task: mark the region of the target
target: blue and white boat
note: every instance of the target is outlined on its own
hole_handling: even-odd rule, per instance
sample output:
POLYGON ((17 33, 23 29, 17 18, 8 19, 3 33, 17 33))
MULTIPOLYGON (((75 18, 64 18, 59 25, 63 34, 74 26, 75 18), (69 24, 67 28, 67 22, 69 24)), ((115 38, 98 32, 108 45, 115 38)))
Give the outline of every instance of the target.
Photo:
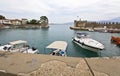
POLYGON ((88 50, 96 52, 100 51, 104 49, 104 45, 101 43, 89 37, 88 34, 84 33, 76 33, 76 34, 72 39, 73 42, 77 44, 81 47, 88 50))
POLYGON ((45 48, 47 48, 52 50, 52 53, 51 51, 50 55, 61 56, 67 56, 66 51, 67 46, 67 42, 63 41, 56 41, 52 43, 45 48))

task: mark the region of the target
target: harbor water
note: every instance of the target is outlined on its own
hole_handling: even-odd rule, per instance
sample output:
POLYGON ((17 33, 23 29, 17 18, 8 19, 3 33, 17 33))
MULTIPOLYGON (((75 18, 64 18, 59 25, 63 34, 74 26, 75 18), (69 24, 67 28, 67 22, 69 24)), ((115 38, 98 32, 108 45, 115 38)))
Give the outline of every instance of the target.
POLYGON ((50 44, 55 41, 66 41, 68 43, 67 52, 67 56, 74 57, 105 57, 120 56, 120 47, 119 47, 114 44, 112 44, 110 40, 112 35, 115 36, 116 36, 120 37, 120 34, 118 33, 107 33, 97 32, 81 31, 76 31, 69 29, 70 25, 50 25, 50 28, 46 29, 42 28, 38 29, 0 29, 0 44, 2 44, 3 45, 8 43, 9 42, 17 40, 26 40, 30 46, 36 47, 39 51, 40 54, 48 54, 49 52, 49 50, 46 50, 46 47, 50 44), (105 45, 105 50, 104 50, 100 52, 94 53, 96 52, 92 52, 88 50, 86 50, 82 48, 76 44, 72 42, 72 38, 76 32, 88 33, 90 37, 100 42, 105 45))

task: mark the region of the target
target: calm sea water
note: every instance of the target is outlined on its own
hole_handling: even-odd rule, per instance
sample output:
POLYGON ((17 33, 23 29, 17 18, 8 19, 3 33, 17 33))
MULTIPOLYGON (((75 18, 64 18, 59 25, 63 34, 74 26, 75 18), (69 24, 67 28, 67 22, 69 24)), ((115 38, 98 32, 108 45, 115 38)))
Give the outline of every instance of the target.
POLYGON ((73 40, 71 40, 74 35, 76 31, 72 30, 69 29, 70 25, 50 25, 50 28, 48 29, 0 29, 0 44, 7 44, 9 42, 17 40, 26 40, 30 46, 34 46, 34 47, 38 48, 40 54, 47 54, 51 51, 46 50, 45 47, 54 41, 60 41, 62 40, 67 42, 68 44, 67 51, 67 55, 71 57, 98 57, 105 56, 103 57, 110 56, 108 57, 115 56, 120 56, 120 47, 117 46, 113 44, 111 44, 110 39, 111 39, 111 35, 118 36, 120 37, 120 34, 118 33, 110 34, 112 33, 106 33, 92 32, 84 31, 80 31, 78 32, 88 33, 90 36, 92 38, 99 41, 104 44, 105 48, 106 49, 102 51, 97 53, 93 52, 92 52, 88 50, 83 49, 76 44, 71 41, 73 40))

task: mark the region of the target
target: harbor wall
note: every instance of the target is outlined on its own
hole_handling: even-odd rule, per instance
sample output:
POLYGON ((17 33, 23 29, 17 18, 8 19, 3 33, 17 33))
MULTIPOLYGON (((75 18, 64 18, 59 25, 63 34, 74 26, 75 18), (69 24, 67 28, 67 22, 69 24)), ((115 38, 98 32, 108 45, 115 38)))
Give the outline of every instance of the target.
POLYGON ((78 27, 85 28, 89 27, 92 28, 104 28, 105 25, 107 28, 115 28, 113 29, 117 28, 120 29, 120 23, 118 22, 89 22, 86 20, 82 20, 84 21, 80 20, 80 21, 74 20, 74 27, 78 27))
POLYGON ((119 76, 120 74, 119 69, 120 71, 120 65, 119 67, 120 61, 120 57, 102 57, 90 58, 72 57, 67 57, 53 56, 49 55, 35 54, 28 54, 18 53, 4 52, 0 52, 0 76, 119 76))
POLYGON ((74 26, 69 28, 72 28, 70 29, 81 30, 87 30, 91 29, 95 31, 97 30, 99 31, 102 30, 100 31, 114 32, 118 32, 119 34, 120 30, 120 23, 118 22, 90 22, 86 20, 78 20, 80 21, 74 20, 74 26))

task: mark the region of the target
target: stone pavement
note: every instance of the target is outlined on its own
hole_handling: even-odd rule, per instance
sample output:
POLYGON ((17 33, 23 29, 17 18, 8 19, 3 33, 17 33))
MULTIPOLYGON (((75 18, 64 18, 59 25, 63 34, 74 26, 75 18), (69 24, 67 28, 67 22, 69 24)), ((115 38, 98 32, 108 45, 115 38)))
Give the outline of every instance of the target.
POLYGON ((120 59, 119 57, 111 58, 105 57, 107 58, 83 58, 67 57, 63 57, 47 55, 35 54, 28 54, 16 53, 4 52, 0 52, 0 76, 120 76, 120 68, 119 63, 120 65, 120 59))

